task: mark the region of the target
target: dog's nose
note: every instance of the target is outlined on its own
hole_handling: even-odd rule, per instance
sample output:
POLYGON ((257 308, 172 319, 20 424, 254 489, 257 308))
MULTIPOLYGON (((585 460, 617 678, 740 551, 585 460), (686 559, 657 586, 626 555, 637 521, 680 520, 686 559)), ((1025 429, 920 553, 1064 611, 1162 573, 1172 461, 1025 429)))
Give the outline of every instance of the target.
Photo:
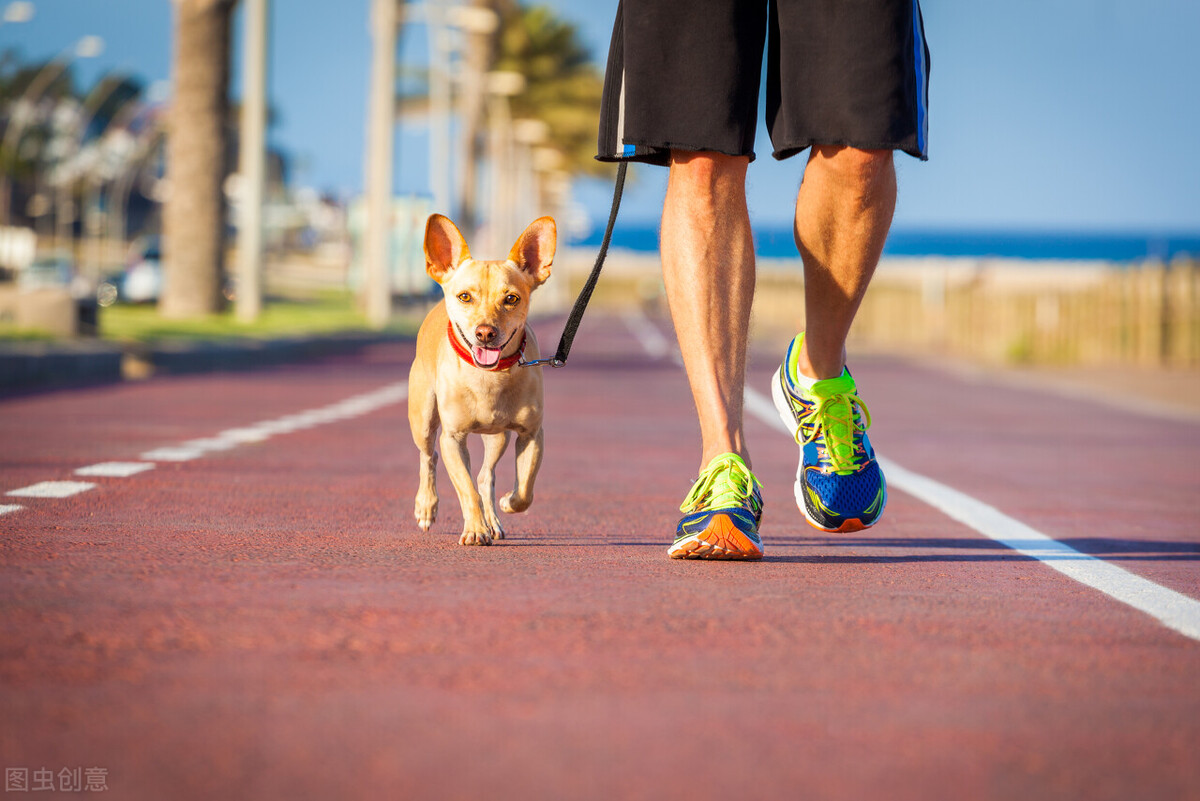
POLYGON ((488 325, 478 325, 475 330, 476 337, 478 342, 483 345, 488 346, 492 345, 496 341, 499 332, 495 327, 488 325))

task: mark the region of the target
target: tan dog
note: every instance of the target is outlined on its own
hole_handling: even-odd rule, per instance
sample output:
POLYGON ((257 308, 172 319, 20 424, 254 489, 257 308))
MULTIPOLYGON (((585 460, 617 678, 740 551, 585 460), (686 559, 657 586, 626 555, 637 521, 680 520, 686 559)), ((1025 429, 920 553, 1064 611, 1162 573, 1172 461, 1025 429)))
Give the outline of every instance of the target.
POLYGON ((419 527, 426 532, 436 519, 438 505, 435 442, 441 426, 441 453, 462 509, 464 523, 460 544, 487 545, 504 534, 495 510, 494 469, 509 443, 510 430, 517 432, 515 489, 500 500, 500 508, 508 514, 529 508, 543 449, 543 383, 540 367, 520 367, 517 361, 538 359, 539 351, 534 333, 526 324, 531 293, 549 277, 556 247, 556 227, 550 216, 532 222, 513 246, 506 261, 473 260, 461 233, 448 218, 434 213, 427 221, 424 246, 428 274, 441 285, 446 299, 431 310, 418 332, 416 355, 409 377, 409 419, 413 437, 421 455, 419 484, 414 511, 419 527), (466 439, 472 433, 482 435, 485 450, 477 488, 472 481, 466 439))

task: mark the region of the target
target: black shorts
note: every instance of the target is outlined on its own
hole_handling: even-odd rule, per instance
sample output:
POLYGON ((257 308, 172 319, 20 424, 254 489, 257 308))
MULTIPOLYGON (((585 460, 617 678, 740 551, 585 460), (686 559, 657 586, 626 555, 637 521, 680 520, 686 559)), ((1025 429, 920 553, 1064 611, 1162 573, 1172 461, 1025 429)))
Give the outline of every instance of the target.
POLYGON ((926 160, 929 57, 918 0, 621 0, 618 6, 606 72, 597 158, 607 161, 630 160, 667 165, 671 150, 710 151, 753 158, 764 41, 767 46, 766 120, 776 159, 788 158, 815 144, 900 150, 926 160))

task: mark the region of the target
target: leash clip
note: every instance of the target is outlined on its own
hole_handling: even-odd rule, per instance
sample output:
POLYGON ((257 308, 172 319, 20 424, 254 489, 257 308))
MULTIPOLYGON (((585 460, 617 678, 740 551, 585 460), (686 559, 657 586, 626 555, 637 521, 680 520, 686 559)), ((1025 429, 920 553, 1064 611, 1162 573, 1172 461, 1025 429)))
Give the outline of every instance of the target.
POLYGON ((555 368, 560 368, 565 366, 565 362, 556 358, 551 358, 539 359, 531 361, 526 361, 523 357, 518 361, 518 365, 522 367, 530 367, 548 365, 555 368))

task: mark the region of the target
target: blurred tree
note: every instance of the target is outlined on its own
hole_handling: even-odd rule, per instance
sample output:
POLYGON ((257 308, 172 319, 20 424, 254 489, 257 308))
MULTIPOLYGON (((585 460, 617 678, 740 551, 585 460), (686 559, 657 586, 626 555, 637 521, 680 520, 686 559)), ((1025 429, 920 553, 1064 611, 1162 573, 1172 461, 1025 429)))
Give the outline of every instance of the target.
POLYGON ((458 104, 464 151, 459 155, 459 207, 456 218, 470 237, 478 223, 477 166, 485 156, 486 74, 491 71, 514 71, 526 77, 525 90, 512 99, 512 117, 538 119, 548 124, 552 135, 546 145, 563 155, 563 168, 570 173, 606 174, 605 167, 594 159, 603 77, 591 63, 589 54, 574 26, 560 19, 549 6, 526 6, 514 0, 471 0, 471 6, 492 10, 501 21, 496 31, 468 30, 458 104))
POLYGON ((99 135, 106 129, 120 111, 129 103, 141 97, 145 86, 139 78, 118 73, 110 73, 99 79, 84 98, 84 107, 86 129, 79 133, 84 141, 90 140, 99 135))
POLYGON ((558 150, 564 158, 564 168, 571 173, 609 174, 612 170, 594 159, 603 77, 591 62, 590 53, 582 42, 575 26, 558 18, 553 10, 545 6, 525 6, 505 2, 501 7, 502 23, 495 69, 519 72, 527 79, 524 91, 512 98, 512 113, 515 118, 539 119, 549 126, 552 135, 545 146, 558 150))
MULTIPOLYGON (((6 104, 6 113, 11 112, 11 103, 21 98, 37 76, 50 68, 54 62, 49 61, 32 64, 26 64, 22 62, 17 52, 10 49, 0 55, 0 95, 6 104)), ((74 80, 72 67, 68 65, 60 70, 48 72, 51 78, 38 93, 40 98, 60 99, 74 96, 74 80)))
POLYGON ((220 310, 223 300, 221 290, 224 271, 225 209, 223 186, 228 164, 226 138, 231 37, 230 26, 235 0, 175 0, 175 50, 173 60, 174 94, 168 123, 167 164, 168 191, 163 212, 164 284, 159 310, 164 317, 177 318, 203 316, 220 310))
POLYGON ((75 98, 73 73, 71 67, 50 61, 33 64, 22 64, 18 55, 12 50, 6 50, 0 58, 0 98, 3 108, 3 135, 0 141, 0 225, 10 222, 21 225, 29 225, 29 217, 25 214, 28 201, 34 194, 36 182, 46 146, 50 138, 53 112, 60 102, 75 98), (40 87, 34 85, 40 75, 42 79, 40 87))

